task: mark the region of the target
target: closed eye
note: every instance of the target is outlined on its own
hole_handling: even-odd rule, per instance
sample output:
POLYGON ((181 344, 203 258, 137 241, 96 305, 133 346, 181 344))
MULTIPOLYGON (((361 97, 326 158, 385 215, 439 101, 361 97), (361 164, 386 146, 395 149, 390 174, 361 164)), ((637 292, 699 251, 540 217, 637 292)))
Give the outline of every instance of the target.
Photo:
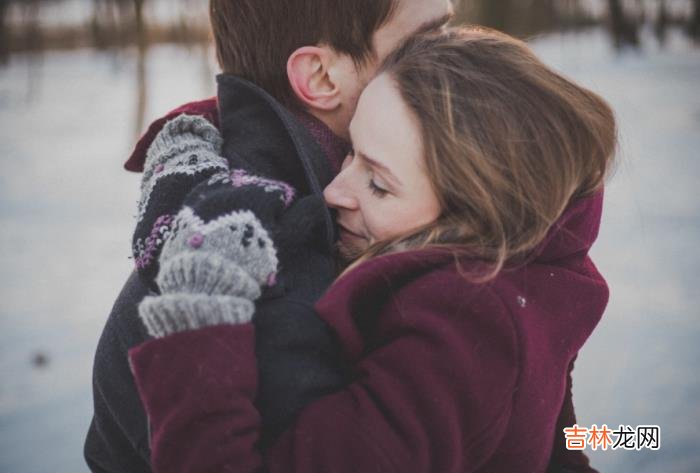
POLYGON ((368 187, 374 196, 381 198, 385 197, 389 192, 389 191, 380 187, 375 183, 373 179, 369 179, 368 187))

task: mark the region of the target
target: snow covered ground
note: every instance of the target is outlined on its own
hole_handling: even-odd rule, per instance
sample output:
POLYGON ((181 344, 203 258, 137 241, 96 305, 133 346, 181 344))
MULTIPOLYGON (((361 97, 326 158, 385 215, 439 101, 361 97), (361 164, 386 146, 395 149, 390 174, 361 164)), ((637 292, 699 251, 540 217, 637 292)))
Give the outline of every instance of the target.
MULTIPOLYGON (((133 143, 137 100, 136 57, 128 52, 117 55, 83 50, 13 58, 0 72, 0 471, 30 473, 87 471, 82 459, 82 444, 91 414, 91 363, 96 343, 108 312, 130 269, 129 242, 138 190, 138 177, 121 169, 133 143)), ((700 174, 700 51, 679 33, 671 32, 664 50, 647 34, 642 51, 614 51, 602 30, 543 36, 532 43, 546 61, 606 97, 617 111, 621 132, 621 165, 607 189, 604 223, 593 256, 611 286, 611 300, 604 319, 580 355, 575 372, 574 389, 579 425, 655 424, 661 426, 661 450, 590 452, 594 465, 602 471, 683 473, 700 470, 700 428, 700 387, 696 365, 700 358, 700 276, 697 245, 700 241, 700 200, 696 189, 700 174)), ((160 46, 148 51, 146 121, 185 101, 212 95, 215 88, 208 55, 178 47, 160 46)))

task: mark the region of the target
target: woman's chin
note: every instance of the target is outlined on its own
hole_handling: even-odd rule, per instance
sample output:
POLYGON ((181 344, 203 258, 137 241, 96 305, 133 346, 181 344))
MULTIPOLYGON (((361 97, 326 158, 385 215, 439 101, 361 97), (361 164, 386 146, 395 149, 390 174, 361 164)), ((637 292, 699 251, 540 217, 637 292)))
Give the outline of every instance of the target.
POLYGON ((358 238, 342 237, 337 241, 337 248, 338 256, 342 262, 348 264, 356 260, 365 252, 368 247, 367 240, 358 238))

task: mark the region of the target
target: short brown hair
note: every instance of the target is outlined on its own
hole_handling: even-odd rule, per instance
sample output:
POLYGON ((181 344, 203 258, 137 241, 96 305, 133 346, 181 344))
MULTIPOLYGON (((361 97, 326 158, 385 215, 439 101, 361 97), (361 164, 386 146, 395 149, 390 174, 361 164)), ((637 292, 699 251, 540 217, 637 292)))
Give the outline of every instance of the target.
POLYGON ((525 43, 500 32, 484 28, 470 27, 450 30, 442 35, 432 34, 411 38, 387 58, 380 72, 392 78, 400 94, 421 125, 426 170, 443 212, 436 222, 393 241, 381 242, 369 249, 362 259, 390 252, 418 248, 437 247, 474 257, 482 263, 473 279, 483 281, 494 278, 502 268, 524 262, 571 202, 599 191, 612 166, 617 142, 616 124, 613 111, 601 97, 565 78, 541 62, 525 43))
POLYGON ((303 46, 326 44, 341 53, 348 54, 358 66, 374 55, 373 35, 391 16, 398 0, 210 0, 210 16, 218 60, 223 72, 238 75, 258 85, 287 106, 293 106, 296 102, 287 78, 287 61, 292 52, 303 46))

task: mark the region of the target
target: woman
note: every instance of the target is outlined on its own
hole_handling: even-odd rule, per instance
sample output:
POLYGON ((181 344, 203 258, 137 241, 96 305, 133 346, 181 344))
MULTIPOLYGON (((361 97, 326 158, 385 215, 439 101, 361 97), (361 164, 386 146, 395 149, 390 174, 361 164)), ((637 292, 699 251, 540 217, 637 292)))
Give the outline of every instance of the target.
MULTIPOLYGON (((316 304, 317 313, 334 331, 350 374, 346 387, 307 406, 262 457, 254 448, 260 433, 260 417, 253 403, 257 384, 252 324, 236 323, 177 333, 142 345, 130 352, 134 375, 152 427, 152 454, 154 471, 259 471, 540 472, 548 468, 557 421, 567 387, 567 368, 600 319, 607 302, 608 287, 587 255, 599 228, 603 183, 613 161, 616 131, 612 111, 602 99, 550 70, 521 42, 497 32, 471 28, 411 39, 390 57, 362 95, 351 128, 354 149, 340 173, 324 192, 329 205, 338 211, 341 253, 355 261, 316 304)), ((277 261, 258 249, 253 257, 236 248, 237 272, 249 274, 243 293, 252 294, 249 281, 264 287, 277 261)), ((254 235, 267 238, 264 225, 254 224, 254 235)))

